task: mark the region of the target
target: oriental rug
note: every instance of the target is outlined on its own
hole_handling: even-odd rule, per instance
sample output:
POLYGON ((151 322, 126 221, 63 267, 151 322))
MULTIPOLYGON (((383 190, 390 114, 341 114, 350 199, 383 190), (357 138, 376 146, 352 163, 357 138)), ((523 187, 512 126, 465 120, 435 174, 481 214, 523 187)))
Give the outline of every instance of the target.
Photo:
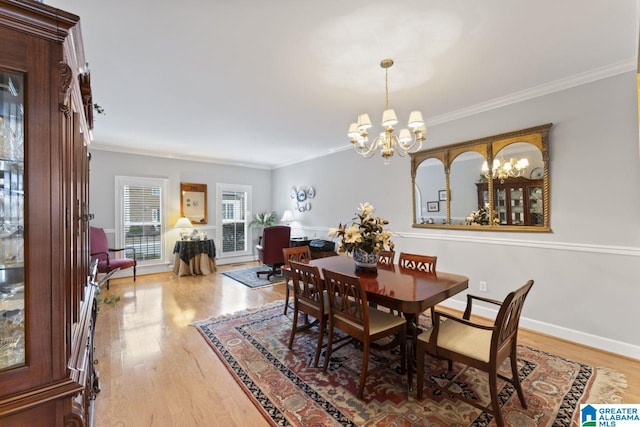
POLYGON ((269 270, 267 266, 260 266, 256 267, 246 268, 223 272, 222 274, 242 284, 251 288, 258 288, 282 283, 285 281, 283 277, 278 275, 273 276, 269 279, 267 279, 265 274, 258 277, 256 273, 259 271, 269 270))
MULTIPOLYGON (((316 327, 296 334, 292 351, 287 346, 292 321, 291 314, 283 316, 283 303, 279 302, 251 311, 244 311, 223 317, 206 319, 193 324, 225 364, 238 383, 272 425, 313 426, 479 426, 496 425, 491 416, 472 406, 434 391, 428 384, 454 375, 447 370, 447 362, 427 358, 429 377, 425 379, 424 399, 417 401, 415 389, 408 391, 406 374, 399 374, 398 367, 380 371, 367 379, 363 400, 356 397, 362 351, 350 344, 333 354, 326 374, 312 365, 317 335, 316 327)), ((558 356, 520 345, 518 352, 518 366, 528 410, 521 408, 515 388, 501 381, 499 395, 505 420, 508 426, 567 426, 579 424, 579 405, 583 403, 620 403, 626 383, 624 376, 610 369, 590 367, 558 356)), ((485 402, 489 401, 485 374, 471 369, 456 382, 459 390, 485 402)), ((421 325, 428 327, 429 317, 421 316, 421 325)), ((509 375, 508 359, 502 370, 509 375)), ((460 368, 456 363, 453 372, 458 372, 460 368)))

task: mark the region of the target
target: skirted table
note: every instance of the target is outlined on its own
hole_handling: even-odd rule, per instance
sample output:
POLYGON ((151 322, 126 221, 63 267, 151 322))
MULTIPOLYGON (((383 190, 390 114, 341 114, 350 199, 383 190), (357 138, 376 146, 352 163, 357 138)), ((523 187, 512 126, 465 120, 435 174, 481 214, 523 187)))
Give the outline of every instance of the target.
POLYGON ((194 275, 206 275, 217 270, 215 262, 216 250, 214 240, 208 239, 206 240, 182 240, 176 241, 173 252, 175 255, 173 273, 179 276, 194 275))

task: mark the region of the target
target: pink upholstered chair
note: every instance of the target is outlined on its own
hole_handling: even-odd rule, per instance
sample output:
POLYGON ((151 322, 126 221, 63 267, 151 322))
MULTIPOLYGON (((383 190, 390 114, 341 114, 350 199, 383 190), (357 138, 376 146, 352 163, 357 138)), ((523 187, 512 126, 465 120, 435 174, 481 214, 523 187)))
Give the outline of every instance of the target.
POLYGON ((260 244, 256 246, 257 253, 260 261, 270 269, 256 272, 257 276, 261 274, 267 274, 267 279, 279 272, 281 266, 285 264, 282 249, 290 246, 290 236, 291 228, 288 226, 273 226, 269 227, 265 227, 263 231, 263 236, 260 244))
MULTIPOLYGON (((91 258, 98 260, 97 269, 99 273, 107 273, 118 268, 122 269, 133 268, 133 279, 136 280, 136 267, 137 265, 135 247, 128 247, 116 249, 109 247, 106 235, 103 228, 90 227, 90 246, 91 258), (132 251, 134 258, 112 258, 110 253, 115 252, 120 252, 123 251, 132 251)), ((109 289, 109 281, 107 281, 107 289, 109 289)))

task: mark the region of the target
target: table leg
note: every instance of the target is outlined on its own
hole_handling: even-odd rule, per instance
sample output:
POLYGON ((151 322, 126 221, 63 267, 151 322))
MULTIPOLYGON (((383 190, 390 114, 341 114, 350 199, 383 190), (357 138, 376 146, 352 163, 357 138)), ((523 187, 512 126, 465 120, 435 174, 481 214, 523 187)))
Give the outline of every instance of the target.
POLYGON ((415 366, 416 360, 417 337, 421 331, 418 326, 416 321, 417 317, 415 313, 403 313, 406 320, 407 330, 407 369, 408 387, 409 391, 413 391, 413 370, 415 366))

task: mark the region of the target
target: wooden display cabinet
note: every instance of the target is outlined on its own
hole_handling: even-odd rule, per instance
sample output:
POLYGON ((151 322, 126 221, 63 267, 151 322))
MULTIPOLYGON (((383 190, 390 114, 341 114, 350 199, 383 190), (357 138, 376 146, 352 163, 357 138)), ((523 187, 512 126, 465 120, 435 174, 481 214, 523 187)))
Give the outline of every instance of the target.
POLYGON ((98 389, 93 358, 93 331, 97 313, 94 295, 97 290, 88 277, 89 161, 87 149, 93 126, 91 91, 77 16, 31 0, 0 0, 0 177, 0 423, 3 427, 24 426, 81 426, 90 424, 92 399, 98 389))
MULTIPOLYGON (((544 226, 543 201, 543 179, 529 179, 520 177, 518 178, 508 178, 502 184, 498 178, 493 181, 493 191, 494 211, 496 214, 500 225, 513 225, 544 226)), ((478 196, 478 209, 489 206, 488 187, 488 182, 476 183, 478 196)))

